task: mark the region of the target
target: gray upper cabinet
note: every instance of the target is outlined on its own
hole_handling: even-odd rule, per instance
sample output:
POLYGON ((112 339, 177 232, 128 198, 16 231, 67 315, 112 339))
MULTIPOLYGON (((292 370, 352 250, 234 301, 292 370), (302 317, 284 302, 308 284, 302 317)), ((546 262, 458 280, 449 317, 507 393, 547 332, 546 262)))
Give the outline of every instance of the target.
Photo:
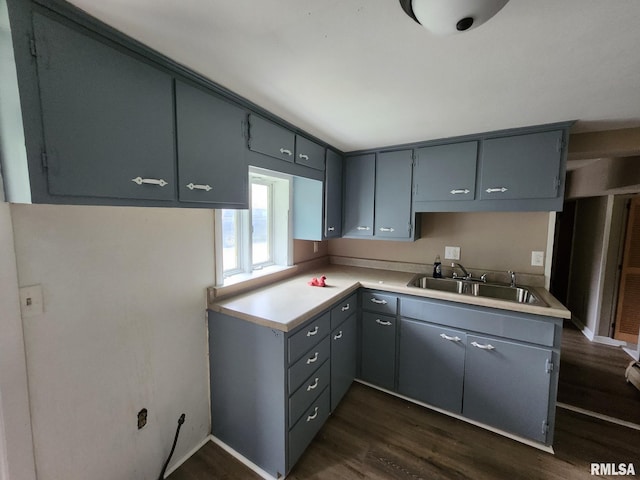
POLYGON ((376 157, 373 153, 350 157, 345 160, 344 199, 344 221, 343 236, 364 237, 371 237, 374 233, 374 196, 376 168, 376 157))
POLYGON ((180 81, 176 81, 176 114, 177 122, 179 197, 181 201, 210 203, 223 205, 227 208, 234 206, 238 208, 247 208, 248 202, 247 185, 248 181, 247 166, 245 158, 245 138, 243 130, 245 115, 244 110, 203 90, 180 81))
POLYGON ((563 130, 558 130, 545 132, 486 139, 483 144, 482 159, 479 183, 480 192, 479 199, 485 200, 503 199, 507 200, 518 199, 537 199, 554 198, 558 197, 561 180, 561 163, 563 148, 563 130))
POLYGON ((249 114, 249 147, 252 151, 290 162, 294 162, 295 146, 295 134, 289 130, 254 114, 249 114))
POLYGON ((411 149, 402 151, 379 153, 376 162, 375 189, 374 227, 375 229, 374 236, 387 239, 408 239, 412 238, 413 231, 411 205, 411 188, 413 153, 411 149))
POLYGON ((35 12, 33 16, 38 82, 41 102, 47 172, 48 193, 52 195, 151 200, 175 200, 176 192, 173 89, 173 79, 170 75, 78 31, 35 12))
POLYGON ((325 147, 318 144, 299 135, 296 135, 295 156, 294 162, 318 170, 325 170, 325 147))
POLYGON ((414 201, 456 201, 473 200, 475 196, 476 173, 478 150, 478 141, 466 142, 426 147, 416 150, 416 160, 413 173, 414 179, 414 201))
POLYGON ((338 238, 342 236, 342 218, 343 196, 342 185, 343 173, 342 175, 343 162, 342 157, 337 153, 327 148, 326 155, 325 186, 325 210, 324 233, 325 238, 338 238))

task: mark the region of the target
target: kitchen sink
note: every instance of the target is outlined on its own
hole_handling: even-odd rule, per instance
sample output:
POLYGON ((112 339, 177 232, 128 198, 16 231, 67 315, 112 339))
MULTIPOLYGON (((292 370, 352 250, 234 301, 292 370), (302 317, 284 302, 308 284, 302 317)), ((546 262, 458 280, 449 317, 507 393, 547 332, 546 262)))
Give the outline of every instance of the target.
POLYGON ((540 299, 530 290, 524 287, 513 287, 504 285, 457 279, 439 278, 433 278, 427 275, 418 274, 407 285, 411 287, 441 291, 473 296, 491 298, 519 303, 523 303, 540 306, 549 306, 540 299))

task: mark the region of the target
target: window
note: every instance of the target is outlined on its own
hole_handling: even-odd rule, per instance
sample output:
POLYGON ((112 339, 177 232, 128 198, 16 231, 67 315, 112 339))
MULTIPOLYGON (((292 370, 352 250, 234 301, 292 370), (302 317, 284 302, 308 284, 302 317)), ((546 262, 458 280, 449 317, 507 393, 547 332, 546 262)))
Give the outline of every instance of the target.
POLYGON ((218 284, 234 282, 251 276, 253 272, 274 266, 285 266, 291 264, 290 252, 291 248, 289 217, 291 197, 290 176, 251 167, 249 176, 250 210, 232 210, 224 209, 216 211, 216 244, 218 245, 216 259, 218 284))

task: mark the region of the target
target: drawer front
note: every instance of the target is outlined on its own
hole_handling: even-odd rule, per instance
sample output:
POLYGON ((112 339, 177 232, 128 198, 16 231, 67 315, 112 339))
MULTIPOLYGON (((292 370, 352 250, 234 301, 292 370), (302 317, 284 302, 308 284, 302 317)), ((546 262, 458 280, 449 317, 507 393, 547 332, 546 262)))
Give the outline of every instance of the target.
POLYGON ((295 134, 287 129, 255 115, 251 114, 249 117, 249 136, 250 134, 249 146, 250 150, 289 162, 294 162, 295 146, 295 134))
POLYGON ((396 296, 370 291, 364 291, 362 295, 362 308, 365 310, 387 314, 394 315, 397 313, 397 304, 398 300, 396 296))
POLYGON ((330 357, 330 340, 328 336, 324 336, 326 337, 317 345, 313 347, 292 366, 288 369, 288 390, 289 394, 295 392, 312 373, 330 357))
POLYGON ((331 309, 331 328, 332 330, 342 323, 349 316, 357 311, 357 293, 350 296, 331 309))
POLYGON ((330 402, 329 389, 327 388, 315 402, 304 412, 302 416, 289 433, 288 440, 288 451, 289 455, 288 462, 288 470, 290 470, 313 439, 329 416, 330 402))
POLYGON ((302 384, 289 399, 289 426, 294 425, 303 413, 309 408, 312 403, 319 395, 330 383, 330 361, 325 361, 323 365, 319 368, 308 378, 302 384))
POLYGON ((327 312, 306 324, 303 328, 299 330, 288 339, 288 363, 291 364, 299 358, 328 334, 330 330, 330 312, 327 312))
POLYGON ((319 170, 325 170, 325 148, 301 136, 296 136, 296 150, 295 163, 307 166, 319 170))

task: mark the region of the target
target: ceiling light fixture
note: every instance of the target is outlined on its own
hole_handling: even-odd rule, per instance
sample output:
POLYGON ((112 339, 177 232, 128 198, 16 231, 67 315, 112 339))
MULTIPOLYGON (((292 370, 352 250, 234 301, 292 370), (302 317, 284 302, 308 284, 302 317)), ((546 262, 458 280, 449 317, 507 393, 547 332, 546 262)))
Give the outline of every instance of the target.
POLYGON ((508 0, 399 0, 403 10, 413 19, 435 35, 447 35, 462 32, 479 26, 491 18, 507 4, 508 0))

